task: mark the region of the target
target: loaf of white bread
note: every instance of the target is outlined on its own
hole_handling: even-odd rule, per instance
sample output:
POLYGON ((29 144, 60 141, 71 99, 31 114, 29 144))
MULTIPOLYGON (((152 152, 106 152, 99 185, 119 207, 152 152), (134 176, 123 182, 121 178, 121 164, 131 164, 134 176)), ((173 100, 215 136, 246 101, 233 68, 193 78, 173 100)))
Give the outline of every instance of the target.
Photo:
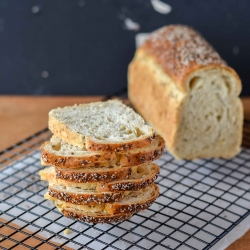
POLYGON ((234 156, 239 152, 242 139, 243 115, 242 103, 238 97, 242 87, 240 79, 235 71, 226 64, 208 42, 198 33, 190 27, 179 25, 170 25, 157 30, 151 34, 147 40, 137 50, 128 70, 128 87, 129 99, 136 109, 156 130, 165 140, 167 150, 177 158, 188 159, 217 157, 230 158, 234 156))
POLYGON ((155 182, 161 168, 152 162, 162 155, 164 148, 164 141, 160 135, 155 136, 154 129, 145 124, 144 120, 130 108, 116 100, 104 102, 98 102, 54 109, 49 114, 49 128, 54 134, 50 140, 41 146, 41 164, 48 167, 39 172, 41 180, 48 181, 49 185, 45 198, 54 202, 57 207, 65 216, 93 223, 105 223, 118 222, 130 218, 133 214, 149 207, 155 200, 160 192, 155 182))

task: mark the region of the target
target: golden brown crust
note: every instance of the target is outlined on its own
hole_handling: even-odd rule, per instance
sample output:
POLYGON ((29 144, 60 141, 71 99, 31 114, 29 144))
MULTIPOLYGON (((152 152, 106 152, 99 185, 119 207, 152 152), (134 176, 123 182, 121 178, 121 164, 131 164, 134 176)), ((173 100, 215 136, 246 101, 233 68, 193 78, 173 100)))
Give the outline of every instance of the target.
POLYGON ((155 184, 151 184, 151 185, 154 189, 154 190, 151 195, 152 196, 148 199, 146 199, 138 203, 135 203, 125 204, 121 202, 122 203, 109 203, 105 204, 105 209, 107 212, 108 213, 112 214, 129 213, 133 213, 133 214, 146 209, 152 205, 152 204, 157 198, 159 194, 159 187, 155 184))
POLYGON ((151 162, 161 157, 164 151, 165 143, 162 137, 158 135, 156 135, 155 140, 156 142, 157 140, 158 144, 153 150, 147 150, 147 148, 142 148, 140 152, 134 153, 130 151, 126 152, 127 153, 120 154, 120 159, 119 164, 122 166, 136 166, 147 162, 151 162))
POLYGON ((106 183, 97 183, 96 190, 100 192, 106 191, 110 191, 114 192, 119 191, 135 191, 146 187, 152 184, 157 178, 160 171, 160 167, 155 164, 151 163, 152 167, 150 168, 151 170, 150 174, 146 175, 141 178, 137 179, 131 179, 120 181, 114 181, 106 183))
POLYGON ((151 34, 144 44, 140 47, 138 51, 142 51, 153 58, 160 66, 166 74, 167 74, 175 81, 178 88, 184 92, 187 91, 184 80, 189 73, 203 67, 211 65, 226 68, 226 64, 219 55, 207 41, 197 32, 190 27, 181 25, 169 25, 157 30, 151 34))
POLYGON ((78 183, 94 182, 98 182, 100 181, 104 182, 108 182, 116 180, 128 179, 130 176, 132 171, 131 167, 120 167, 118 168, 113 168, 96 171, 95 170, 95 169, 91 170, 91 172, 82 170, 80 171, 81 172, 68 169, 62 169, 64 168, 59 169, 57 168, 55 169, 56 173, 56 179, 61 179, 67 181, 78 183))
POLYGON ((131 175, 132 171, 132 167, 124 167, 105 169, 93 169, 90 171, 85 170, 87 169, 83 169, 79 171, 72 169, 54 168, 54 169, 50 171, 51 168, 45 169, 40 171, 39 173, 41 180, 44 180, 50 182, 48 183, 53 183, 61 185, 71 186, 78 187, 82 187, 82 184, 91 183, 95 183, 100 181, 103 182, 108 182, 118 180, 123 180, 128 179, 131 175))
POLYGON ((48 195, 56 199, 69 203, 80 205, 86 205, 86 204, 90 205, 97 204, 101 204, 109 202, 113 202, 121 200, 123 198, 124 192, 103 192, 103 193, 92 191, 94 192, 79 193, 75 193, 65 190, 63 193, 62 191, 49 186, 48 189, 48 195))
POLYGON ((128 86, 129 90, 129 98, 131 102, 137 111, 144 116, 144 119, 157 129, 157 132, 162 135, 165 139, 166 147, 169 149, 173 142, 175 133, 174 128, 177 127, 178 122, 180 119, 179 108, 179 104, 170 93, 171 93, 171 86, 167 86, 158 79, 153 68, 150 68, 147 63, 148 57, 144 52, 144 59, 140 60, 135 58, 129 65, 129 76, 128 74, 129 84, 128 86))
MULTIPOLYGON (((146 192, 151 191, 143 199, 138 196, 139 200, 133 199, 129 202, 129 200, 124 200, 120 202, 108 203, 100 205, 92 206, 80 205, 72 204, 67 202, 61 201, 46 194, 45 193, 45 198, 53 201, 57 207, 59 211, 63 213, 65 216, 76 219, 79 219, 89 223, 109 223, 122 221, 131 217, 135 213, 148 208, 155 200, 159 194, 159 189, 156 184, 152 184, 146 192)), ((139 195, 138 193, 133 195, 139 195)))
POLYGON ((118 152, 110 151, 105 154, 99 154, 96 150, 96 155, 88 156, 68 156, 58 155, 54 154, 48 150, 46 150, 46 145, 51 142, 45 142, 41 147, 42 161, 47 165, 51 165, 62 168, 78 168, 93 167, 93 171, 95 167, 119 166, 122 167, 126 167, 139 165, 146 162, 150 162, 160 158, 164 150, 164 141, 161 136, 157 135, 154 139, 150 140, 151 146, 153 141, 158 144, 151 148, 145 147, 138 149, 132 150, 125 152, 118 152))
POLYGON ((95 155, 75 156, 68 156, 58 155, 54 154, 48 150, 46 150, 46 145, 51 143, 49 142, 45 142, 40 148, 43 162, 48 165, 51 165, 61 167, 66 167, 71 166, 75 168, 83 167, 96 166, 94 167, 109 165, 107 164, 111 164, 112 160, 114 160, 115 156, 115 152, 107 152, 103 153, 103 152, 96 153, 95 155))
POLYGON ((88 137, 86 137, 86 149, 90 151, 96 151, 121 152, 126 152, 132 149, 139 148, 141 148, 149 146, 155 138, 155 135, 152 129, 152 135, 151 133, 148 137, 141 139, 130 140, 132 141, 130 142, 124 142, 108 144, 104 143, 96 142, 90 138, 88 137))
MULTIPOLYGON (((140 200, 134 199, 133 201, 129 200, 125 201, 126 197, 120 201, 109 203, 105 203, 104 205, 99 212, 100 213, 111 214, 122 214, 120 213, 131 214, 136 213, 147 208, 152 205, 152 204, 157 198, 159 194, 159 187, 155 184, 151 184, 151 185, 140 192, 135 191, 132 196, 138 196, 136 197, 140 200), (148 192, 149 189, 150 191, 151 192, 144 197, 142 198, 139 196, 143 195, 143 192, 148 192)), ((72 210, 81 211, 81 213, 88 213, 87 211, 83 210, 82 206, 78 204, 72 203, 65 201, 61 202, 60 203, 60 207, 61 209, 65 209, 67 208, 72 210)), ((56 204, 58 199, 55 197, 49 199, 54 201, 56 204)), ((95 208, 91 207, 87 210, 91 212, 91 210, 95 208)))
POLYGON ((68 210, 63 208, 61 211, 63 214, 66 217, 78 220, 88 223, 95 223, 93 224, 102 223, 100 224, 107 223, 117 223, 128 219, 133 215, 128 213, 127 214, 121 213, 123 214, 113 214, 115 215, 105 214, 107 215, 95 213, 96 214, 84 214, 80 212, 68 210))

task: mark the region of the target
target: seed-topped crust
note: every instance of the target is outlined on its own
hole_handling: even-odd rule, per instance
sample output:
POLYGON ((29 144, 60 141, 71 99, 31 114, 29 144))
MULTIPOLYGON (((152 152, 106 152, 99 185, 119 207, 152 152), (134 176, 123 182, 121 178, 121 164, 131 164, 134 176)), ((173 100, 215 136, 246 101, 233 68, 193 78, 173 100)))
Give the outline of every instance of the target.
POLYGON ((119 164, 122 166, 134 166, 142 164, 147 162, 151 162, 161 157, 164 151, 165 143, 163 139, 160 135, 156 135, 155 139, 153 140, 154 142, 154 147, 147 148, 143 148, 139 150, 131 151, 129 151, 120 155, 120 159, 119 164))
POLYGON ((54 201, 57 206, 62 211, 68 211, 75 212, 84 216, 91 213, 93 216, 97 215, 103 215, 107 216, 117 214, 133 214, 148 208, 155 201, 159 194, 159 189, 156 184, 152 184, 152 185, 140 191, 136 191, 132 192, 126 196, 121 200, 117 202, 108 203, 104 204, 101 208, 99 206, 97 212, 91 212, 95 210, 95 207, 91 206, 89 208, 85 206, 80 205, 58 200, 55 198, 47 196, 48 199, 54 201))
POLYGON ((100 192, 106 191, 110 191, 114 192, 119 191, 117 192, 124 191, 135 191, 146 187, 153 183, 157 178, 160 171, 160 167, 155 164, 152 163, 148 164, 144 164, 140 166, 137 167, 137 169, 143 169, 143 167, 148 168, 149 170, 146 175, 144 174, 138 178, 137 178, 132 174, 129 180, 114 181, 105 183, 97 183, 96 190, 100 192))
POLYGON ((139 165, 146 162, 150 162, 160 158, 163 153, 164 149, 164 141, 161 136, 157 135, 154 139, 150 140, 150 146, 140 148, 132 149, 126 152, 115 152, 110 151, 105 155, 101 154, 96 151, 96 155, 88 156, 66 156, 62 154, 54 153, 56 152, 47 149, 46 144, 47 146, 50 142, 44 143, 41 147, 42 159, 41 163, 46 166, 51 165, 62 168, 85 168, 89 167, 96 168, 115 166, 126 167, 139 165))
MULTIPOLYGON (((131 175, 132 171, 132 167, 114 168, 106 169, 102 171, 102 168, 100 171, 96 171, 96 169, 92 171, 87 171, 87 169, 82 169, 84 170, 79 169, 73 170, 75 169, 58 169, 53 167, 49 167, 39 171, 40 179, 55 184, 76 187, 80 187, 85 189, 89 189, 92 187, 91 189, 95 189, 98 181, 103 183, 118 180, 124 180, 128 179, 131 175)), ((138 167, 133 167, 134 169, 138 167)))
POLYGON ((159 65, 176 83, 180 89, 185 91, 187 87, 183 84, 183 80, 190 72, 199 68, 211 65, 218 65, 229 69, 219 55, 207 41, 197 32, 190 27, 182 25, 170 25, 161 28, 153 32, 141 47, 139 48, 137 53, 145 53, 153 57, 159 65))
POLYGON ((139 148, 141 148, 149 146, 155 138, 155 135, 153 130, 152 133, 150 135, 143 139, 134 139, 133 141, 129 142, 123 142, 108 144, 98 142, 93 139, 89 137, 86 137, 86 143, 85 145, 87 150, 91 151, 95 151, 122 152, 126 152, 132 149, 139 148))
MULTIPOLYGON (((112 203, 114 204, 109 203, 105 204, 105 208, 106 212, 112 214, 127 213, 131 213, 133 214, 146 209, 152 205, 152 204, 157 198, 159 194, 159 189, 157 185, 154 183, 147 187, 152 188, 150 197, 145 197, 145 199, 140 201, 140 202, 137 201, 128 203, 126 204, 121 201, 122 202, 112 203)), ((134 191, 135 194, 138 191, 134 191)))
MULTIPOLYGON (((160 171, 160 167, 153 163, 147 163, 137 166, 133 167, 129 169, 129 172, 126 179, 122 179, 116 180, 113 177, 113 180, 109 182, 99 181, 84 182, 82 178, 81 172, 79 172, 79 177, 80 175, 78 182, 77 180, 78 174, 75 178, 73 174, 71 174, 69 179, 58 178, 58 174, 56 174, 56 170, 52 167, 40 171, 39 174, 42 180, 48 181, 50 184, 67 186, 68 187, 73 187, 80 188, 86 190, 94 190, 98 192, 112 192, 131 191, 135 191, 144 188, 149 185, 153 183, 157 178, 160 171)), ((59 172, 61 173, 61 169, 59 172)))
POLYGON ((114 192, 116 193, 110 192, 104 192, 100 193, 100 192, 91 191, 84 193, 74 193, 72 192, 59 190, 55 188, 52 187, 54 186, 49 186, 48 191, 48 195, 59 200, 70 203, 80 205, 84 205, 89 204, 87 205, 97 204, 101 204, 109 202, 115 202, 120 200, 123 198, 124 192, 114 192))
POLYGON ((99 170, 101 169, 94 169, 90 171, 87 171, 83 169, 81 171, 77 171, 73 169, 71 169, 55 168, 56 175, 56 179, 60 179, 68 181, 77 183, 96 182, 108 182, 116 180, 128 179, 130 176, 132 171, 131 167, 120 167, 118 168, 114 168, 99 170))
POLYGON ((134 214, 128 214, 130 213, 124 214, 125 213, 119 214, 112 214, 114 215, 106 214, 97 214, 99 213, 91 214, 82 214, 81 212, 73 210, 72 212, 70 209, 63 208, 61 211, 63 215, 69 218, 70 218, 82 221, 88 223, 92 223, 96 224, 98 223, 102 224, 107 223, 117 223, 128 219, 134 214))

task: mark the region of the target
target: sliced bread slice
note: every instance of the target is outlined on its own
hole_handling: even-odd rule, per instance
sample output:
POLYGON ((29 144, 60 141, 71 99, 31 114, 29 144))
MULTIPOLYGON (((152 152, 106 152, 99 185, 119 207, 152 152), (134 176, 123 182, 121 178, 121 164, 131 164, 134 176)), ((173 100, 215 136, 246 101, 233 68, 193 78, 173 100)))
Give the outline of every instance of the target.
POLYGON ((125 193, 123 192, 98 192, 94 190, 88 190, 80 188, 70 187, 65 186, 56 184, 51 184, 50 182, 48 189, 48 195, 59 200, 74 204, 81 205, 104 204, 102 203, 113 202, 118 201, 122 199, 125 193))
POLYGON ((42 161, 42 165, 52 165, 60 167, 75 168, 97 167, 104 166, 102 167, 113 166, 135 166, 141 164, 145 162, 152 161, 158 159, 162 154, 164 150, 164 141, 161 136, 157 135, 150 145, 140 148, 132 149, 126 152, 99 152, 87 151, 86 148, 82 148, 75 146, 73 146, 65 142, 58 137, 52 136, 50 142, 45 142, 41 147, 42 161))
MULTIPOLYGON (((95 190, 98 192, 106 192, 113 191, 111 192, 130 191, 134 191, 145 187, 153 183, 156 179, 160 171, 160 167, 155 164, 151 163, 147 163, 138 166, 132 167, 131 174, 126 176, 126 179, 114 180, 110 182, 97 182, 99 181, 91 182, 85 182, 86 178, 80 179, 83 175, 85 178, 85 174, 80 172, 75 176, 74 171, 68 179, 63 179, 59 178, 55 168, 51 167, 40 171, 39 174, 42 180, 48 181, 50 184, 59 185, 70 187, 80 188, 86 190, 95 190), (79 179, 76 181, 77 177, 79 179), (79 182, 82 180, 84 182, 79 182)), ((98 175, 94 173, 91 174, 98 177, 98 175)))
POLYGON ((127 218, 131 217, 131 215, 140 211, 148 208, 155 201, 159 194, 159 189, 156 184, 152 184, 146 188, 131 192, 128 194, 121 200, 117 202, 109 203, 98 205, 77 205, 66 202, 61 201, 45 193, 45 198, 54 201, 60 212, 62 212, 65 216, 76 219, 82 220, 87 222, 98 223, 96 222, 102 223, 111 222, 103 218, 116 218, 118 217, 113 217, 114 215, 118 216, 127 215, 127 218), (98 221, 99 217, 102 220, 98 221))
POLYGON ((116 157, 115 152, 107 152, 103 151, 95 152, 87 151, 85 147, 81 148, 77 146, 74 146, 65 142, 60 138, 54 135, 50 138, 50 142, 46 142, 40 147, 41 151, 43 164, 47 165, 51 165, 63 167, 72 167, 76 168, 81 167, 105 165, 112 165, 116 157))
POLYGON ((55 180, 57 184, 62 184, 73 186, 78 186, 79 183, 86 183, 107 182, 118 180, 123 180, 129 178, 132 172, 132 167, 117 167, 103 168, 105 167, 99 168, 90 168, 72 169, 52 167, 48 167, 38 172, 42 181, 43 180, 51 182, 55 182, 55 180))
POLYGON ((52 132, 54 134, 69 144, 83 148, 85 148, 90 151, 127 151, 133 148, 138 148, 150 145, 155 136, 153 128, 145 124, 145 122, 142 117, 120 101, 116 100, 112 100, 105 102, 96 102, 87 104, 83 104, 54 109, 49 112, 49 128, 52 132))

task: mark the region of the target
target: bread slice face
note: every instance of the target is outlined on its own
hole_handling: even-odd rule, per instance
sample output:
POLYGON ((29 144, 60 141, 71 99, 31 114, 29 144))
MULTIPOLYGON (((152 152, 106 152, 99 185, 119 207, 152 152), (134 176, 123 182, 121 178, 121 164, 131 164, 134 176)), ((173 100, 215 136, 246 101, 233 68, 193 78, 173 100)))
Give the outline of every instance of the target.
POLYGON ((145 125, 145 122, 141 116, 137 114, 130 108, 117 100, 111 100, 106 102, 96 102, 87 104, 83 104, 54 109, 49 112, 49 128, 53 134, 70 144, 81 148, 85 148, 89 151, 116 151, 118 152, 127 151, 133 148, 138 148, 150 145, 154 137, 154 130, 152 127, 145 125))
POLYGON ((218 157, 231 158, 240 152, 240 148, 242 139, 243 117, 243 109, 241 101, 238 97, 241 90, 240 80, 234 71, 226 68, 210 67, 206 67, 191 73, 185 80, 189 90, 183 102, 183 106, 179 108, 179 113, 178 117, 179 121, 173 141, 169 148, 177 158, 193 159, 198 157, 203 158, 218 157))
POLYGON ((125 196, 120 201, 116 202, 90 206, 86 205, 77 205, 62 201, 45 194, 45 198, 53 201, 61 213, 68 217, 81 220, 90 223, 105 223, 118 222, 129 218, 135 213, 148 208, 155 201, 159 194, 159 189, 156 184, 152 184, 146 188, 131 192, 125 196))
POLYGON ((96 182, 108 182, 118 180, 123 180, 128 179, 131 175, 132 171, 132 167, 123 167, 97 168, 73 169, 49 167, 39 171, 40 179, 51 182, 55 182, 55 180, 57 184, 76 186, 77 188, 80 184, 87 183, 89 184, 94 183, 94 189, 96 186, 96 182))
MULTIPOLYGON (((129 172, 124 179, 114 180, 116 178, 111 176, 112 181, 108 182, 103 181, 96 181, 99 179, 105 179, 100 177, 97 173, 91 173, 90 176, 95 176, 95 180, 93 177, 90 182, 86 182, 85 173, 80 172, 76 175, 74 170, 70 175, 69 169, 68 172, 67 179, 61 179, 61 171, 59 171, 59 175, 56 169, 52 167, 42 170, 39 173, 41 180, 47 181, 51 184, 55 185, 59 185, 67 187, 71 187, 80 188, 84 190, 94 190, 98 192, 113 192, 130 191, 134 191, 145 187, 153 183, 157 179, 160 169, 156 164, 152 163, 148 163, 133 167, 129 172)), ((121 177, 122 173, 118 175, 115 170, 112 170, 113 174, 121 177)))
POLYGON ((65 142, 58 137, 52 136, 50 142, 45 142, 41 147, 42 161, 42 165, 51 165, 63 168, 78 168, 95 167, 126 166, 135 166, 140 164, 158 159, 162 155, 164 148, 164 141, 161 136, 157 135, 150 145, 145 147, 132 149, 128 151, 124 152, 100 151, 87 151, 86 148, 81 148, 77 146, 73 146, 65 142))

